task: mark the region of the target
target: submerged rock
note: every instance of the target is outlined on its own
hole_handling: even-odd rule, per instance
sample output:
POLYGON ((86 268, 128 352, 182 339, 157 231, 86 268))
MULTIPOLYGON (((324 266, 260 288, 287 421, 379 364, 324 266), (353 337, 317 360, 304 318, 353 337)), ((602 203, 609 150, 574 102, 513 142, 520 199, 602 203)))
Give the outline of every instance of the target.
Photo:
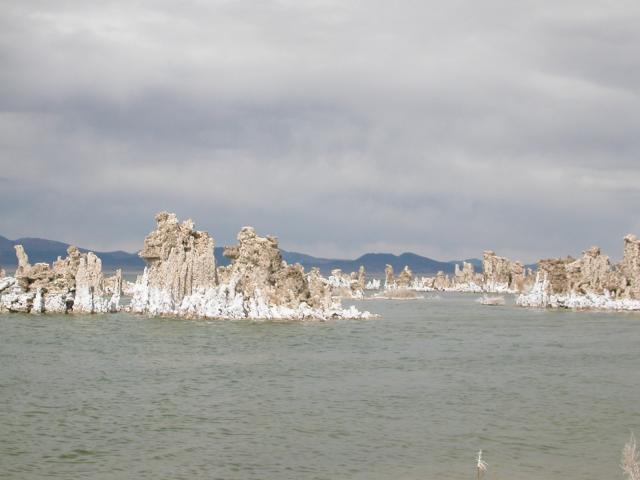
POLYGON ((476 301, 482 305, 493 306, 504 306, 506 303, 505 298, 502 296, 489 296, 485 295, 476 301))
POLYGON ((192 220, 180 224, 174 214, 163 212, 156 216, 157 228, 147 236, 140 254, 147 264, 143 275, 136 283, 131 304, 131 311, 156 315, 170 315, 233 319, 245 318, 260 319, 325 319, 333 317, 354 318, 365 318, 370 315, 353 309, 343 311, 339 302, 332 299, 330 286, 315 269, 307 275, 299 264, 289 266, 283 261, 276 237, 259 237, 252 227, 244 227, 237 236, 238 244, 224 249, 224 255, 232 261, 230 265, 216 269, 213 254, 214 241, 208 233, 194 230, 192 220))

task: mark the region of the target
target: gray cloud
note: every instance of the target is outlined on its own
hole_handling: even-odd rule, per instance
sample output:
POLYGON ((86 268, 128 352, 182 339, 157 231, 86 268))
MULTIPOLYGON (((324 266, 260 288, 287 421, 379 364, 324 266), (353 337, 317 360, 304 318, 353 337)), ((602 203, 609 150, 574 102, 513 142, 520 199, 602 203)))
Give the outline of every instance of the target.
POLYGON ((0 234, 7 236, 45 236, 96 248, 138 249, 159 208, 193 217, 199 227, 211 231, 219 245, 231 242, 240 226, 253 223, 261 232, 278 234, 284 247, 320 255, 351 256, 370 250, 399 252, 407 250, 443 259, 476 256, 487 247, 531 262, 539 257, 572 253, 597 243, 616 256, 624 233, 640 231, 635 209, 640 195, 640 30, 640 5, 635 1, 506 2, 353 1, 220 1, 212 2, 6 2, 0 22, 0 234))

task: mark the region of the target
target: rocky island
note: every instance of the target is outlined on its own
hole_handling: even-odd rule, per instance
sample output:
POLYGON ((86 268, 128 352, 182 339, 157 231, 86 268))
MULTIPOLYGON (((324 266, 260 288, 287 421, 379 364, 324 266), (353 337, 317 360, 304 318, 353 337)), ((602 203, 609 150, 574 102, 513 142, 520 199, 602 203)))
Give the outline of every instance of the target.
POLYGON ((315 269, 307 274, 299 264, 289 265, 283 262, 276 237, 259 237, 252 227, 244 227, 237 236, 238 245, 225 248, 224 255, 232 261, 229 266, 216 268, 213 254, 214 240, 207 232, 195 230, 191 219, 180 224, 175 214, 163 212, 156 216, 157 228, 146 237, 140 256, 148 264, 133 288, 131 311, 144 314, 233 319, 245 318, 258 319, 300 319, 367 318, 371 316, 368 312, 361 312, 354 308, 343 309, 338 299, 332 297, 330 284, 315 269))
MULTIPOLYGON (((386 265, 384 282, 383 287, 384 291, 375 298, 416 298, 416 292, 432 292, 436 291, 449 292, 492 293, 521 293, 530 290, 534 282, 535 277, 530 269, 527 269, 520 261, 512 261, 504 257, 500 257, 493 251, 488 250, 483 253, 482 268, 482 273, 477 273, 473 264, 465 261, 462 262, 462 266, 455 264, 453 277, 439 270, 434 277, 416 277, 407 265, 396 278, 392 265, 386 265)), ((376 285, 371 282, 367 284, 366 289, 382 288, 379 281, 376 285)))
POLYGON ((21 245, 15 246, 18 262, 18 266, 14 277, 6 277, 3 270, 0 280, 0 311, 31 313, 42 313, 46 312, 57 313, 101 313, 119 311, 122 283, 121 270, 113 277, 107 278, 103 277, 101 260, 93 253, 82 253, 75 247, 69 247, 66 258, 59 258, 51 265, 44 263, 30 264, 28 256, 21 245))
MULTIPOLYGON (((156 229, 147 235, 139 255, 147 265, 135 283, 123 282, 121 270, 109 278, 103 275, 101 259, 92 252, 83 253, 76 247, 69 247, 65 258, 60 257, 52 263, 31 263, 22 245, 16 245, 17 269, 13 277, 0 268, 0 311, 31 313, 105 313, 125 310, 140 314, 225 319, 300 319, 367 318, 372 315, 354 308, 342 309, 341 299, 418 299, 418 292, 442 291, 493 294, 518 294, 516 304, 525 307, 620 310, 640 310, 640 242, 634 234, 624 237, 623 260, 614 266, 597 246, 584 251, 581 258, 554 258, 539 260, 535 274, 520 262, 499 256, 492 250, 483 251, 482 273, 476 272, 473 263, 456 264, 452 276, 440 271, 433 277, 415 277, 408 265, 396 276, 392 265, 386 265, 384 279, 367 279, 364 267, 348 274, 336 269, 325 279, 316 267, 306 272, 300 264, 289 265, 284 261, 276 237, 260 237, 252 227, 244 227, 237 236, 238 244, 224 249, 224 255, 232 262, 227 266, 217 266, 214 254, 214 240, 207 232, 196 230, 191 219, 180 223, 174 213, 161 212, 156 217, 156 229), (364 291, 379 290, 368 297, 364 291)), ((503 299, 484 296, 480 304, 503 304, 503 299)))
POLYGON ((640 242, 635 235, 628 235, 624 238, 622 262, 612 265, 608 256, 602 254, 599 247, 592 247, 583 252, 583 256, 577 260, 570 257, 562 258, 543 259, 538 262, 538 271, 535 283, 530 292, 521 294, 516 301, 518 305, 526 307, 539 307, 585 309, 628 310, 640 310, 640 242))
POLYGON ((308 273, 299 265, 287 265, 283 260, 275 236, 259 237, 252 227, 244 227, 238 235, 238 245, 225 248, 224 253, 232 262, 229 266, 216 267, 213 253, 214 239, 206 232, 195 230, 191 219, 180 223, 175 214, 163 212, 156 216, 157 228, 146 237, 140 255, 147 265, 143 273, 134 284, 128 284, 126 290, 131 296, 130 304, 124 307, 120 304, 123 288, 122 274, 120 270, 112 277, 104 278, 100 259, 93 253, 82 253, 75 247, 69 247, 67 258, 60 258, 51 265, 44 263, 30 264, 26 253, 20 245, 16 246, 18 266, 14 277, 0 276, 0 311, 31 313, 104 313, 125 310, 140 314, 225 319, 291 319, 370 318, 371 314, 353 308, 343 309, 339 299, 332 295, 330 283, 315 270, 308 273))

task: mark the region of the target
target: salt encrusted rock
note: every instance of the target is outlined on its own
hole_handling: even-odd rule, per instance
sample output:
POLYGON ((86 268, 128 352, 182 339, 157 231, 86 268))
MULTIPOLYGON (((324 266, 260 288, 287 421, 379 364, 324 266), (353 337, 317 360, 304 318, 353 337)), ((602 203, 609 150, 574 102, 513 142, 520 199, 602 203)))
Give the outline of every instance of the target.
POLYGON ((224 248, 224 255, 231 259, 231 265, 216 270, 213 255, 214 241, 206 232, 195 231, 191 220, 179 224, 175 214, 163 212, 156 216, 157 229, 148 235, 140 255, 147 263, 143 276, 136 283, 131 304, 131 311, 156 315, 170 315, 233 319, 240 318, 267 319, 324 319, 332 317, 368 317, 368 313, 361 313, 354 310, 342 310, 338 302, 333 302, 329 285, 314 270, 307 276, 300 265, 287 265, 282 259, 276 237, 259 237, 252 227, 244 227, 238 235, 238 245, 224 248))
MULTIPOLYGON (((374 296, 374 298, 393 299, 408 299, 417 298, 416 291, 421 290, 414 284, 413 275, 409 267, 405 266, 402 272, 396 277, 394 275, 393 267, 387 264, 385 268, 385 277, 384 292, 381 293, 374 296)), ((370 286, 373 287, 375 283, 370 286)))
POLYGON ((365 268, 362 264, 359 268, 357 277, 358 287, 362 290, 364 290, 366 285, 366 273, 365 268))
POLYGON ((3 270, 1 266, 0 267, 0 279, 4 278, 5 276, 6 278, 6 273, 4 269, 3 270))
POLYGON ((474 265, 468 262, 463 261, 463 265, 461 270, 459 265, 455 263, 454 274, 454 279, 456 284, 465 284, 472 283, 476 282, 476 276, 475 269, 474 265))
POLYGON ((332 296, 331 287, 328 288, 327 281, 322 276, 318 268, 314 267, 307 275, 307 279, 310 296, 311 305, 328 305, 332 304, 332 296))
POLYGON ((445 290, 449 288, 450 286, 450 281, 448 276, 442 271, 438 271, 433 281, 433 288, 437 290, 445 290))
POLYGON ((512 267, 511 263, 507 258, 498 256, 492 251, 488 250, 483 252, 483 263, 484 283, 487 291, 508 291, 510 288, 512 267))
POLYGON ((494 251, 485 251, 483 258, 483 274, 477 273, 473 264, 469 262, 462 262, 462 269, 458 263, 454 267, 454 273, 451 277, 441 270, 433 277, 414 277, 408 266, 395 278, 392 266, 388 264, 385 269, 385 290, 402 289, 410 289, 418 292, 439 291, 501 293, 513 293, 527 291, 533 286, 534 280, 531 269, 527 270, 521 262, 512 262, 506 258, 497 256, 494 251))
POLYGON ((395 280, 393 267, 391 265, 387 264, 385 267, 385 289, 394 288, 395 288, 395 280))
MULTIPOLYGON (((624 293, 626 297, 640 299, 640 242, 635 235, 630 234, 624 237, 623 254, 623 259, 619 266, 619 270, 622 277, 626 279, 624 293)), ((615 289, 619 289, 618 284, 615 289)))
POLYGON ((391 265, 387 264, 385 268, 385 290, 402 289, 408 289, 412 286, 413 280, 413 274, 409 267, 405 266, 402 272, 396 277, 394 275, 394 271, 391 265))
POLYGON ((107 311, 107 302, 102 296, 102 283, 101 262, 93 253, 83 254, 74 246, 68 248, 68 256, 63 259, 59 257, 52 265, 42 263, 30 264, 28 256, 21 245, 15 246, 18 263, 18 267, 10 289, 0 287, 0 304, 4 310, 15 312, 48 313, 66 313, 70 311, 85 313, 94 313, 107 311))
POLYGON ((483 292, 484 278, 482 274, 476 273, 474 265, 468 262, 463 262, 462 270, 457 263, 454 269, 454 277, 450 280, 447 276, 446 280, 440 280, 438 284, 448 284, 448 286, 444 288, 446 290, 462 292, 483 292))
POLYGON ((103 276, 101 266, 101 260, 91 252, 80 257, 78 268, 75 278, 76 282, 76 290, 73 308, 73 312, 84 313, 105 313, 109 311, 109 301, 104 297, 103 284, 103 276))
POLYGON ((529 294, 518 296, 517 304, 523 306, 561 308, 624 310, 640 310, 640 244, 634 235, 627 235, 624 240, 624 256, 620 265, 612 266, 608 257, 602 254, 598 247, 593 247, 583 252, 583 256, 577 260, 569 257, 562 259, 546 259, 540 261, 535 285, 529 294))
POLYGON ((504 306, 506 303, 505 298, 502 296, 489 296, 485 295, 476 301, 482 305, 493 306, 504 306))
POLYGON ((379 290, 381 287, 381 280, 376 278, 373 278, 367 282, 365 286, 365 290, 379 290))
MULTIPOLYGON (((454 273, 451 277, 442 271, 438 271, 435 277, 422 277, 413 279, 408 288, 417 291, 444 291, 485 293, 515 293, 529 290, 533 284, 533 277, 529 268, 528 274, 522 262, 512 262, 506 258, 497 256, 494 251, 485 251, 483 258, 483 274, 476 273, 474 265, 469 262, 462 262, 462 269, 458 263, 454 267, 454 273)), ((387 285, 392 285, 386 289, 397 288, 403 280, 393 278, 392 271, 388 268, 386 277, 387 285)))
POLYGON ((193 221, 189 219, 179 225, 176 215, 161 211, 156 217, 157 229, 149 234, 145 239, 143 247, 139 255, 147 264, 149 287, 165 292, 176 302, 198 290, 211 288, 216 285, 216 277, 215 260, 213 254, 214 242, 208 233, 194 230, 193 221))
POLYGON ((409 267, 405 266, 402 272, 398 276, 396 280, 396 284, 398 288, 408 288, 411 286, 413 279, 413 274, 409 267))
POLYGON ((2 306, 2 310, 5 311, 20 313, 27 313, 31 310, 36 294, 35 292, 24 292, 16 282, 10 289, 4 290, 0 296, 0 305, 2 306))
POLYGON ((526 285, 526 271, 524 266, 520 261, 515 261, 510 263, 510 277, 509 288, 511 291, 520 292, 524 290, 526 285))
POLYGON ((342 272, 341 269, 335 269, 331 271, 331 275, 328 277, 327 282, 331 287, 332 295, 337 297, 346 298, 355 298, 359 299, 364 297, 365 281, 365 273, 364 268, 362 265, 358 272, 353 272, 348 275, 342 272))

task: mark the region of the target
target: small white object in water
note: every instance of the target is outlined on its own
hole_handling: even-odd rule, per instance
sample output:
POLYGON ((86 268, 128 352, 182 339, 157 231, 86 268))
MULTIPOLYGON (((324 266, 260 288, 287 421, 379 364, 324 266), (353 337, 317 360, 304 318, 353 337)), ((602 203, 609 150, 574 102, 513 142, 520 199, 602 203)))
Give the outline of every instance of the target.
POLYGON ((479 479, 481 476, 481 474, 487 471, 488 464, 482 460, 482 450, 479 450, 477 458, 477 478, 479 479))
POLYGON ((480 297, 477 301, 477 302, 483 305, 496 306, 502 306, 506 304, 504 297, 500 296, 490 296, 484 295, 486 296, 480 297))

